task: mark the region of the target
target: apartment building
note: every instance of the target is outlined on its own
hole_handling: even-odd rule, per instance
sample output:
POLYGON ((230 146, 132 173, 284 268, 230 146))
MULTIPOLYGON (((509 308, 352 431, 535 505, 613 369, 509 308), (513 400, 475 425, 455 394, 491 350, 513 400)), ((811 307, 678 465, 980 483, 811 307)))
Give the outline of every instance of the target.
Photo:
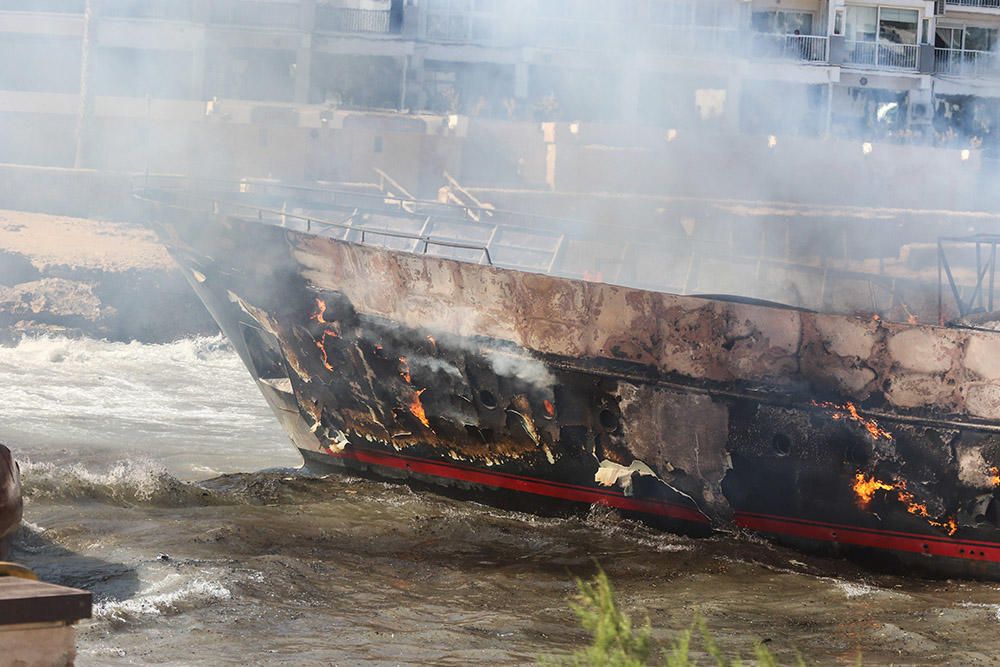
MULTIPOLYGON (((0 157, 0 161, 134 168, 142 164, 106 163, 109 145, 159 160, 205 150, 220 140, 219 123, 242 127, 232 140, 232 151, 294 146, 304 137, 320 142, 324 128, 339 127, 350 110, 389 110, 445 116, 452 131, 470 118, 517 122, 575 121, 690 131, 834 137, 1000 152, 1000 62, 995 51, 1000 27, 1000 0, 369 0, 0 0, 0 157), (186 143, 171 138, 170 128, 185 125, 186 143), (213 133, 196 128, 214 122, 213 133)), ((314 173, 329 176, 319 164, 314 173)))

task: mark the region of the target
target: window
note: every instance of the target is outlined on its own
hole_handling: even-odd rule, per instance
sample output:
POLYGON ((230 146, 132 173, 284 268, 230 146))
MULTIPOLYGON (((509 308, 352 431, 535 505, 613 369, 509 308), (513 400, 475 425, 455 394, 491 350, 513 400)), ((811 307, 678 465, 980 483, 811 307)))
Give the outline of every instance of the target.
POLYGON ((847 41, 870 42, 876 41, 878 18, 878 7, 868 7, 848 6, 846 16, 846 37, 847 41))
POLYGON ((969 51, 991 51, 997 46, 997 40, 998 30, 994 28, 975 27, 970 26, 965 29, 963 49, 969 51))
POLYGON ((885 44, 897 44, 914 45, 918 44, 919 22, 919 12, 916 10, 875 7, 848 6, 846 14, 846 37, 848 41, 863 42, 879 42, 885 44))
POLYGON ((935 44, 936 48, 947 49, 962 49, 964 29, 960 28, 946 27, 938 26, 935 35, 935 44))
POLYGON ((974 26, 958 27, 939 26, 935 32, 935 48, 963 51, 976 51, 991 52, 998 47, 998 29, 974 26))
POLYGON ((918 44, 918 26, 919 12, 915 10, 879 8, 879 41, 884 43, 914 45, 918 44))
POLYGON ((773 10, 775 11, 753 12, 752 21, 754 31, 762 33, 775 34, 795 34, 808 35, 812 34, 813 14, 806 12, 773 10))

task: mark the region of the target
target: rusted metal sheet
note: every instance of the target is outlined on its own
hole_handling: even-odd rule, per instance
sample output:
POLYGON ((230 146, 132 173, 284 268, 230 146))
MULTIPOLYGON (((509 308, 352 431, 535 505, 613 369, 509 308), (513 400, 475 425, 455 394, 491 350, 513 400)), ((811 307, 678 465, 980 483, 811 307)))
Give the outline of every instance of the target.
POLYGON ((189 271, 192 285, 233 342, 291 437, 308 459, 524 500, 607 504, 694 534, 744 527, 808 548, 838 552, 877 552, 943 573, 1000 576, 1000 527, 995 494, 1000 481, 1000 335, 665 294, 367 247, 251 221, 175 211, 160 212, 161 231, 176 257, 189 271))
POLYGON ((315 288, 343 293, 360 313, 389 319, 403 326, 422 327, 433 321, 435 329, 459 336, 483 336, 510 341, 532 352, 576 358, 602 358, 646 365, 696 381, 736 382, 785 392, 835 394, 852 401, 866 401, 901 410, 929 410, 936 414, 1000 420, 1000 334, 943 328, 670 295, 596 283, 511 271, 293 235, 293 256, 304 267, 303 276, 315 288))

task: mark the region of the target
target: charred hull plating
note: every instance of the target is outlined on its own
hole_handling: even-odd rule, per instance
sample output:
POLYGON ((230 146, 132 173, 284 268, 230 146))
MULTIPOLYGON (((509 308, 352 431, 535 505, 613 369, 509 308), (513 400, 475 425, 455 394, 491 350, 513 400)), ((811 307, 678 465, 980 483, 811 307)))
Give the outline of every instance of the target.
POLYGON ((194 287, 248 366, 282 424, 308 460, 521 500, 529 506, 606 504, 691 535, 744 528, 792 545, 831 553, 874 556, 939 574, 1000 578, 1000 522, 995 495, 1000 482, 1000 336, 988 333, 882 322, 758 305, 685 297, 527 273, 360 245, 252 221, 163 207, 157 209, 158 228, 194 287))

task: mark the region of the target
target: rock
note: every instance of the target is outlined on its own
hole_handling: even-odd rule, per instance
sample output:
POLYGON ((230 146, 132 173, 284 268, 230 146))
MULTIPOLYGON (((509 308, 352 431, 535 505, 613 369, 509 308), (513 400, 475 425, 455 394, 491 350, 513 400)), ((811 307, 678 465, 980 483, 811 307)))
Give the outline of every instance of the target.
POLYGON ((39 315, 46 314, 52 322, 80 321, 97 322, 106 314, 106 310, 98 297, 94 295, 92 287, 87 283, 59 278, 46 278, 21 284, 8 288, 0 288, 0 312, 19 319, 32 319, 39 315))
POLYGON ((38 279, 41 274, 28 258, 20 254, 0 250, 0 285, 10 286, 38 279))

